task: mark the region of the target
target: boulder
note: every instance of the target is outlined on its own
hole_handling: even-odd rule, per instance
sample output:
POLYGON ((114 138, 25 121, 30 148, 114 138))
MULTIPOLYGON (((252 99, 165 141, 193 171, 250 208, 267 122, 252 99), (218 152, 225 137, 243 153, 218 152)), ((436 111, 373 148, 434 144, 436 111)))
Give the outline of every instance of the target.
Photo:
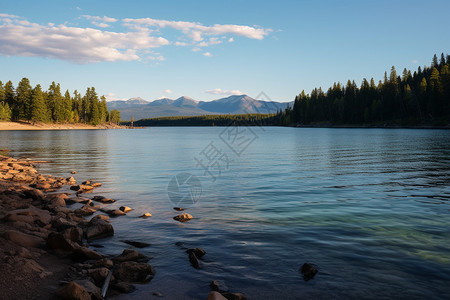
POLYGON ((95 268, 104 267, 110 269, 114 266, 114 265, 113 261, 107 258, 103 258, 96 261, 93 266, 95 268))
POLYGON ((121 206, 119 209, 125 213, 127 213, 133 210, 129 207, 125 206, 121 206))
POLYGON ((241 293, 231 293, 225 292, 221 294, 227 299, 230 300, 246 300, 247 298, 241 293))
POLYGON ((81 245, 82 244, 83 230, 79 227, 72 227, 65 229, 63 232, 63 236, 68 240, 76 243, 81 245))
POLYGON ((104 267, 99 267, 101 268, 89 269, 88 271, 88 275, 94 280, 96 284, 100 286, 103 285, 104 282, 110 270, 104 267))
POLYGON ((86 247, 80 246, 82 247, 76 247, 72 254, 72 259, 76 261, 95 260, 101 259, 104 257, 99 253, 86 247))
POLYGON ((13 230, 9 230, 5 231, 4 237, 9 240, 18 245, 25 247, 38 247, 42 244, 44 244, 44 239, 41 238, 33 235, 28 234, 13 230))
POLYGON ((76 282, 72 281, 61 288, 56 292, 56 294, 59 298, 63 299, 72 300, 89 300, 92 298, 91 297, 87 290, 76 282))
POLYGON ((86 236, 88 240, 90 240, 102 238, 112 236, 114 235, 114 230, 112 225, 108 222, 104 220, 97 218, 93 218, 88 224, 88 226, 86 232, 86 236))
POLYGON ((73 174, 77 174, 77 171, 72 171, 69 173, 73 174))
POLYGON ((18 182, 31 182, 35 179, 33 177, 24 173, 16 173, 12 178, 13 181, 18 182))
POLYGON ((75 280, 75 282, 81 286, 90 294, 92 299, 102 299, 101 296, 101 289, 95 285, 95 284, 88 280, 75 280))
POLYGON ((96 209, 89 206, 89 205, 85 205, 78 209, 77 209, 74 211, 75 215, 79 216, 79 217, 92 215, 93 214, 97 211, 96 209))
POLYGON ((116 201, 110 198, 107 198, 103 196, 94 196, 92 199, 92 200, 104 203, 112 203, 116 201))
POLYGON ((115 217, 125 215, 127 214, 121 210, 118 209, 114 210, 110 210, 102 209, 102 211, 106 213, 111 217, 115 217))
POLYGON ((117 263, 120 262, 130 261, 134 261, 147 262, 149 258, 144 255, 133 249, 126 249, 118 256, 113 258, 112 260, 117 263))
POLYGON ((210 284, 210 287, 211 291, 224 292, 228 292, 228 287, 222 282, 217 280, 213 280, 210 284))
POLYGON ((183 213, 183 214, 178 215, 173 218, 175 220, 181 222, 186 222, 194 218, 193 217, 193 216, 187 213, 183 213))
POLYGON ((150 281, 153 277, 155 273, 151 265, 146 263, 142 263, 127 261, 128 262, 123 262, 118 265, 115 270, 113 274, 117 280, 122 281, 136 283, 145 283, 150 281))
POLYGON ((26 197, 32 198, 34 200, 43 201, 45 196, 43 192, 41 190, 37 189, 31 189, 27 190, 24 190, 23 193, 24 193, 26 197))
POLYGON ((50 184, 46 182, 42 182, 44 183, 40 183, 36 184, 36 189, 43 190, 48 190, 52 188, 51 184, 50 184))
POLYGON ((51 194, 46 197, 47 200, 51 206, 60 206, 64 207, 66 206, 66 202, 65 200, 69 198, 66 194, 62 193, 58 193, 60 194, 51 194))
POLYGON ((318 271, 314 265, 309 263, 305 263, 301 266, 300 271, 302 273, 304 281, 308 281, 314 277, 318 272, 318 271))
POLYGON ((199 258, 203 257, 206 253, 206 251, 200 248, 192 248, 194 249, 189 249, 185 251, 188 253, 193 253, 199 258))
POLYGON ((48 235, 47 242, 47 246, 51 249, 55 250, 59 250, 67 252, 71 252, 72 251, 77 247, 72 241, 68 239, 61 233, 56 232, 52 232, 48 235))
POLYGON ((96 182, 94 183, 92 183, 91 186, 95 188, 95 187, 99 187, 102 186, 102 183, 96 182))
POLYGON ((174 207, 173 209, 176 211, 184 211, 184 209, 180 207, 174 207))
POLYGON ((140 218, 147 218, 152 216, 153 215, 148 212, 140 216, 140 218))

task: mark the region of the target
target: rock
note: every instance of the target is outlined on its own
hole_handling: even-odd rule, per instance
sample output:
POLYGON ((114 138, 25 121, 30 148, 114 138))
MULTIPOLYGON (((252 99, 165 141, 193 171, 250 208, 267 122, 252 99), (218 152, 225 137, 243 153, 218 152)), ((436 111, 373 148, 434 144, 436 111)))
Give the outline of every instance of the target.
POLYGON ((82 185, 91 185, 92 184, 92 180, 90 179, 88 180, 87 180, 83 182, 82 181, 82 185))
POLYGON ((70 241, 70 240, 65 238, 63 234, 56 232, 51 232, 48 236, 47 241, 47 245, 50 249, 57 250, 61 250, 66 252, 70 252, 74 250, 76 248, 75 244, 70 241))
POLYGON ((103 285, 104 282, 110 270, 104 267, 100 267, 100 268, 93 269, 89 269, 88 272, 89 276, 94 280, 97 285, 103 285))
POLYGON ((112 203, 116 201, 110 198, 107 198, 103 196, 94 196, 92 199, 92 200, 104 203, 112 203))
POLYGON ((210 287, 211 291, 224 292, 228 292, 228 287, 222 282, 217 280, 213 280, 210 284, 210 287))
POLYGON ((65 207, 66 205, 66 204, 65 200, 69 198, 66 194, 52 194, 47 196, 46 198, 47 200, 51 206, 60 206, 65 207))
POLYGON ((126 249, 118 256, 113 258, 112 260, 117 263, 118 262, 132 261, 147 262, 149 258, 144 255, 133 249, 126 249))
POLYGON ((75 280, 75 282, 81 286, 90 294, 92 299, 101 299, 101 289, 95 285, 95 284, 88 280, 75 280))
POLYGON ((24 173, 18 173, 13 176, 12 181, 19 182, 31 182, 35 179, 34 178, 24 173))
POLYGON ((155 273, 151 265, 146 263, 142 263, 127 261, 128 262, 123 262, 118 265, 115 270, 114 273, 115 278, 120 281, 139 283, 145 283, 151 280, 155 273))
POLYGON ((122 293, 130 293, 134 291, 135 291, 136 287, 133 285, 129 283, 125 282, 118 282, 111 285, 111 288, 118 291, 122 293))
POLYGON ((90 240, 102 238, 112 236, 114 235, 114 230, 112 225, 108 222, 104 220, 97 218, 93 218, 89 223, 86 232, 86 236, 88 240, 90 240))
POLYGON ((305 263, 301 266, 300 271, 302 273, 304 281, 308 281, 314 277, 318 272, 318 271, 315 266, 309 263, 305 263))
POLYGON ((87 290, 80 285, 73 281, 60 288, 56 293, 56 294, 59 298, 63 299, 72 300, 89 300, 92 298, 91 297, 87 290))
POLYGON ((90 199, 83 197, 71 197, 73 198, 66 199, 66 203, 69 204, 79 203, 84 204, 88 204, 93 201, 90 199))
POLYGON ((159 297, 164 297, 164 295, 160 292, 154 292, 153 295, 159 297))
POLYGON ((114 265, 113 261, 107 258, 103 258, 96 261, 93 266, 95 268, 104 267, 110 269, 114 266, 114 265))
POLYGON ((24 193, 26 197, 32 198, 34 200, 43 201, 45 196, 43 192, 41 190, 37 189, 31 189, 27 190, 24 190, 23 193, 24 193))
POLYGON ((121 206, 119 209, 125 213, 127 213, 133 210, 129 207, 125 206, 121 206))
POLYGON ((198 259, 195 254, 194 252, 189 252, 189 259, 192 266, 197 269, 200 269, 200 265, 198 259))
POLYGON ((80 208, 75 210, 74 213, 78 216, 88 216, 93 214, 97 211, 96 209, 91 207, 88 205, 84 205, 84 206, 80 208))
POLYGON ((115 217, 119 216, 126 215, 126 213, 122 211, 117 209, 115 210, 108 210, 102 209, 102 211, 106 213, 111 217, 115 217))
POLYGON ((102 183, 96 182, 94 183, 92 183, 91 186, 95 188, 95 187, 99 187, 102 186, 102 183))
POLYGON ((73 251, 72 255, 72 259, 76 261, 95 260, 101 259, 104 257, 99 253, 86 247, 78 247, 73 251))
POLYGON ((106 221, 110 219, 110 217, 106 215, 100 214, 95 216, 90 220, 93 221, 91 220, 95 218, 97 219, 101 219, 106 221))
POLYGON ((36 184, 36 189, 43 190, 47 190, 51 189, 52 186, 50 186, 52 185, 46 182, 42 183, 36 184))
POLYGON ((183 213, 183 214, 178 215, 173 218, 175 220, 181 222, 186 222, 194 218, 193 217, 193 216, 187 213, 183 213))
POLYGON ((5 217, 5 220, 10 221, 20 221, 28 223, 32 223, 37 221, 40 225, 44 225, 49 224, 51 220, 51 216, 49 212, 50 211, 40 209, 33 206, 31 206, 25 209, 19 209, 10 211, 5 217))
POLYGON ((121 240, 121 242, 126 243, 135 247, 140 248, 144 248, 150 246, 150 244, 148 243, 143 242, 139 242, 128 240, 121 240))
POLYGON ((211 291, 208 295, 208 296, 207 300, 227 300, 227 298, 226 298, 220 293, 216 291, 211 291))
POLYGON ((206 251, 200 248, 192 248, 194 249, 189 249, 185 251, 188 253, 193 253, 199 258, 203 257, 206 253, 206 251))
POLYGON ((73 174, 77 174, 77 171, 72 171, 69 173, 73 174))
POLYGON ((62 231, 68 228, 77 226, 77 223, 73 221, 70 221, 66 219, 61 217, 56 217, 52 222, 52 226, 58 230, 58 231, 62 231))
POLYGON ((91 186, 82 184, 80 185, 75 185, 70 187, 70 189, 78 192, 83 192, 92 191, 94 188, 91 186))
POLYGON ((140 218, 147 218, 152 216, 153 215, 148 212, 140 216, 140 218))
POLYGON ((176 211, 184 211, 184 209, 180 207, 174 207, 173 209, 176 211))
POLYGON ((73 186, 76 185, 76 181, 74 177, 69 177, 65 179, 65 183, 73 186))
POLYGON ((4 237, 9 240, 18 245, 25 247, 38 247, 42 244, 44 244, 44 239, 41 238, 33 235, 28 234, 13 230, 8 230, 4 233, 4 237))
POLYGON ((72 227, 64 230, 63 235, 66 239, 76 243, 80 245, 82 244, 83 231, 81 228, 77 227, 72 227))

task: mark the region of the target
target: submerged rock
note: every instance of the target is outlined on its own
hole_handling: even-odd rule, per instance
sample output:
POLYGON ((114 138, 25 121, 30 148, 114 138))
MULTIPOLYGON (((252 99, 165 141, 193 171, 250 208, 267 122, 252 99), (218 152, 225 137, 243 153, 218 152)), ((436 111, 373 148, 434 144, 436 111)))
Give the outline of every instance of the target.
POLYGON ((133 210, 129 207, 125 206, 121 206, 119 209, 125 213, 127 213, 133 210))
POLYGON ((175 220, 181 222, 186 222, 194 218, 193 217, 193 216, 187 213, 183 213, 183 214, 178 215, 173 218, 175 220))
POLYGON ((136 290, 136 287, 132 284, 125 282, 116 282, 118 283, 113 283, 111 286, 111 288, 118 291, 122 293, 130 293, 136 290))
POLYGON ((220 293, 216 291, 211 291, 208 295, 208 296, 207 300, 227 300, 227 298, 226 298, 220 293))
POLYGON ((174 207, 173 209, 176 211, 184 211, 184 209, 180 207, 174 207))
POLYGON ((121 242, 131 245, 138 248, 144 248, 150 246, 150 244, 149 243, 133 241, 129 240, 121 240, 121 242))
POLYGON ((94 201, 105 203, 111 203, 115 202, 115 200, 110 198, 107 198, 103 196, 95 196, 91 199, 94 201))
POLYGON ((206 251, 200 248, 192 248, 194 249, 190 249, 186 250, 187 253, 190 254, 188 253, 193 253, 199 258, 203 257, 206 253, 206 251))
POLYGON ((303 275, 303 279, 306 281, 308 281, 314 277, 318 272, 318 271, 315 266, 309 263, 305 263, 301 266, 300 271, 303 275))
POLYGON ((118 262, 133 261, 146 262, 148 261, 148 257, 144 255, 133 249, 125 249, 119 256, 115 257, 112 259, 114 262, 118 262))
POLYGON ((152 216, 153 215, 148 212, 140 216, 140 218, 147 218, 152 216))
POLYGON ((200 269, 200 266, 199 261, 197 257, 194 252, 189 252, 189 259, 192 266, 197 269, 200 269))

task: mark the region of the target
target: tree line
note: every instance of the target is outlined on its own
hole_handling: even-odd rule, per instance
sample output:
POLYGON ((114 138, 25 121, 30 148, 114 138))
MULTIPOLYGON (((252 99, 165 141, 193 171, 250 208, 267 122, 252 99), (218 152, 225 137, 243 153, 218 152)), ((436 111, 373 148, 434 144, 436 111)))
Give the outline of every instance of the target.
POLYGON ((339 124, 388 124, 411 125, 427 124, 434 125, 446 125, 450 123, 450 56, 441 54, 440 60, 435 54, 430 67, 419 68, 413 73, 405 68, 400 76, 393 66, 389 75, 385 72, 384 79, 376 84, 373 78, 369 80, 363 79, 359 88, 354 81, 348 80, 345 86, 337 82, 325 92, 320 88, 314 88, 310 94, 306 94, 304 90, 295 97, 294 106, 277 114, 279 125, 303 125, 324 123, 339 124))
POLYGON ((108 111, 105 96, 99 97, 94 87, 88 87, 84 95, 81 95, 76 89, 72 94, 67 90, 62 95, 60 84, 52 82, 47 91, 42 90, 41 84, 37 84, 33 89, 28 78, 23 78, 15 88, 11 80, 4 84, 0 80, 0 120, 9 121, 26 121, 48 123, 83 123, 95 125, 106 123, 108 122, 118 124, 120 121, 120 112, 116 110, 108 111))
MULTIPOLYGON (((278 122, 278 118, 276 114, 241 114, 237 115, 224 114, 220 115, 213 115, 191 116, 183 116, 161 117, 148 119, 144 119, 134 122, 134 126, 263 126, 274 125, 278 122)), ((124 125, 129 125, 129 123, 124 123, 124 125)))

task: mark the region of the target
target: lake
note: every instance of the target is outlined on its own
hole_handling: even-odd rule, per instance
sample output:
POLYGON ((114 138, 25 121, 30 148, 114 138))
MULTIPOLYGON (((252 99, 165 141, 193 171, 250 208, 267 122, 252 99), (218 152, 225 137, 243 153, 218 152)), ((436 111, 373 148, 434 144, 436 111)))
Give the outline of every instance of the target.
POLYGON ((115 237, 96 241, 105 246, 97 251, 114 256, 129 247, 120 240, 127 239, 151 243, 150 247, 138 250, 152 258, 149 262, 155 269, 157 276, 147 285, 137 285, 137 292, 117 298, 149 299, 154 292, 161 292, 169 299, 206 299, 211 280, 221 280, 231 291, 244 293, 249 299, 367 299, 371 298, 422 299, 450 299, 450 130, 289 128, 275 127, 160 127, 133 130, 16 131, 0 131, 0 148, 11 149, 11 156, 52 161, 37 168, 41 173, 69 177, 72 170, 79 171, 74 176, 79 182, 91 178, 104 184, 91 195, 102 195, 119 200, 110 207, 129 206, 135 209, 127 215, 112 220, 115 230, 115 237), (190 265, 185 249, 196 247, 206 250, 201 269, 197 270, 190 265), (320 270, 312 280, 304 281, 299 269, 304 262, 312 263, 320 270), (173 206, 185 206, 194 219, 186 223, 175 222, 173 206), (148 210, 153 216, 147 219, 137 218, 148 210))

